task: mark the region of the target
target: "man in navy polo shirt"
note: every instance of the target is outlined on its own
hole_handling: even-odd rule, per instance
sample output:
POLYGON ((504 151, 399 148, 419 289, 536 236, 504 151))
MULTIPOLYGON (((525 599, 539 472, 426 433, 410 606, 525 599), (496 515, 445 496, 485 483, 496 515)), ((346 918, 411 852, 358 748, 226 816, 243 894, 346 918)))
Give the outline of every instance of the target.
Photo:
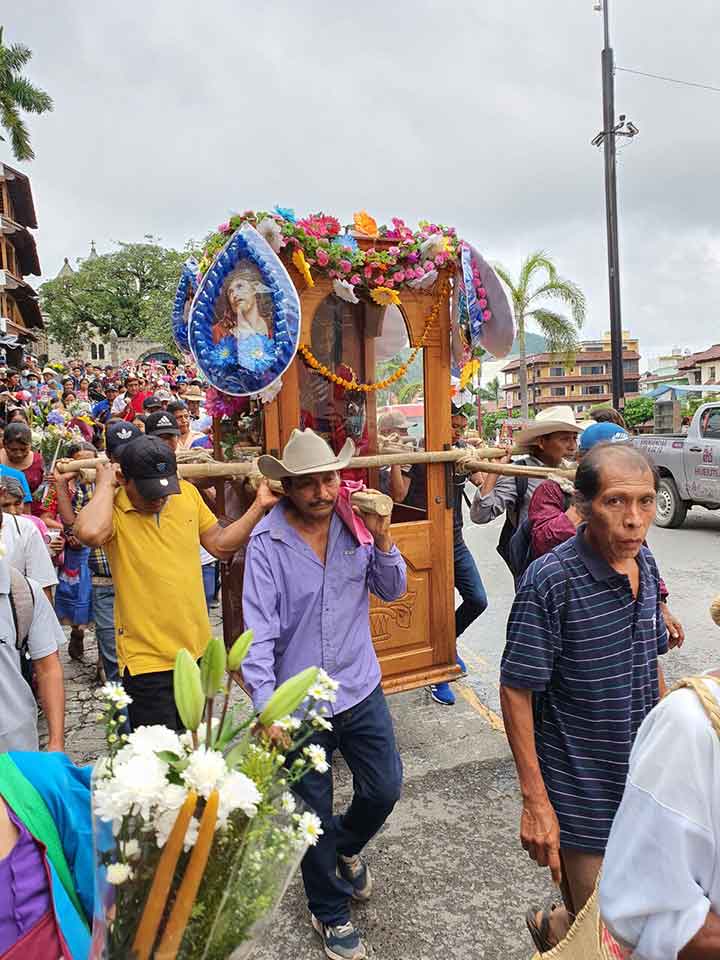
POLYGON ((576 504, 584 520, 575 536, 533 563, 524 576, 510 614, 501 669, 501 700, 507 733, 515 760, 522 796, 521 843, 540 866, 550 866, 554 881, 562 886, 564 905, 539 914, 529 910, 526 920, 537 949, 547 951, 565 936, 574 918, 593 892, 614 816, 622 798, 631 747, 641 723, 665 691, 658 656, 668 651, 667 633, 661 609, 658 568, 644 541, 655 514, 657 475, 646 455, 631 446, 600 444, 583 458, 576 475, 576 504))

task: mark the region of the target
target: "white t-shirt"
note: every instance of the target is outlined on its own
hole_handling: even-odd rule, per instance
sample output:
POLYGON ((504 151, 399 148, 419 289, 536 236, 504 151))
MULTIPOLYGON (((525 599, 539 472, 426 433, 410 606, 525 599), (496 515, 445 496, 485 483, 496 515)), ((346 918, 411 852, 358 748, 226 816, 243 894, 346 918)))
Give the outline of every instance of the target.
MULTIPOLYGON (((35 751, 39 749, 37 723, 37 707, 33 693, 22 675, 20 665, 20 654, 16 647, 16 633, 9 599, 10 583, 10 568, 6 559, 0 559, 0 752, 15 750, 24 751, 35 751)), ((41 659, 57 651, 65 642, 65 635, 51 606, 37 581, 28 580, 34 596, 34 611, 28 638, 28 649, 33 660, 41 659)))
MULTIPOLYGON (((633 960, 672 960, 702 928, 710 909, 720 914, 720 742, 694 690, 682 689, 663 699, 644 721, 638 733, 630 758, 629 774, 623 799, 614 821, 604 859, 600 889, 601 914, 612 934, 634 949, 633 960)), ((720 704, 720 683, 709 676, 704 680, 720 704)))
POLYGON ((6 549, 6 557, 12 566, 28 577, 34 579, 42 588, 57 585, 58 577, 48 548, 35 524, 27 517, 8 514, 2 514, 2 541, 6 549))

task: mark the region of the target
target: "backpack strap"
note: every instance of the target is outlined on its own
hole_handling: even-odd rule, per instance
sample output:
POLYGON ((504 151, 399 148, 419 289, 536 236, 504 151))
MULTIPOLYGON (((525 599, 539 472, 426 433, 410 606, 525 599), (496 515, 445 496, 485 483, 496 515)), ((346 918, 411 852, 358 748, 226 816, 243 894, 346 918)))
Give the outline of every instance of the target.
MULTIPOLYGON (((717 735, 720 739, 720 706, 715 698, 710 691, 707 685, 707 677, 694 676, 684 678, 677 682, 670 692, 684 688, 689 688, 694 690, 698 697, 717 735)), ((720 679, 715 681, 720 683, 720 679)))
POLYGON ((28 579, 19 571, 11 567, 10 571, 11 581, 11 587, 8 595, 16 634, 16 649, 21 650, 25 647, 32 623, 34 613, 35 597, 28 579))

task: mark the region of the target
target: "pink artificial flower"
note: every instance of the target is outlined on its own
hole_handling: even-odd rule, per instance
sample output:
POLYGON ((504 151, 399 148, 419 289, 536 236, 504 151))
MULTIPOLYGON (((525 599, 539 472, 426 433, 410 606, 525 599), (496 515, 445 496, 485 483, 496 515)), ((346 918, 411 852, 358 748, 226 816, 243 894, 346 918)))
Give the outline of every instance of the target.
POLYGON ((364 276, 369 279, 372 275, 373 271, 373 269, 372 265, 368 264, 369 265, 366 265, 363 272, 364 272, 364 276))
POLYGON ((326 251, 322 248, 318 246, 316 253, 316 260, 319 266, 324 267, 329 263, 329 257, 326 251))
POLYGON ((360 283, 361 283, 361 278, 358 274, 354 274, 354 275, 350 277, 349 282, 354 286, 360 283))
POLYGON ((483 298, 486 296, 486 292, 485 288, 481 286, 476 290, 478 297, 483 298))
POLYGON ((490 310, 486 308, 483 312, 483 319, 484 321, 488 321, 491 319, 492 315, 490 310))
POLYGON ((386 277, 385 279, 384 277, 383 285, 391 288, 393 287, 395 282, 393 277, 386 277))
POLYGON ((479 300, 479 306, 482 310, 483 309, 487 308, 488 304, 488 301, 483 298, 479 300))
POLYGON ((402 283, 405 279, 405 273, 401 270, 393 274, 393 279, 398 283, 402 283))
POLYGON ((349 273, 352 268, 352 264, 347 259, 339 260, 339 266, 341 270, 345 273, 349 273))
POLYGON ((230 231, 230 225, 228 222, 224 222, 217 227, 217 231, 221 233, 225 233, 230 231))
POLYGON ((389 248, 388 252, 393 256, 397 256, 400 252, 399 248, 397 246, 393 246, 389 248))

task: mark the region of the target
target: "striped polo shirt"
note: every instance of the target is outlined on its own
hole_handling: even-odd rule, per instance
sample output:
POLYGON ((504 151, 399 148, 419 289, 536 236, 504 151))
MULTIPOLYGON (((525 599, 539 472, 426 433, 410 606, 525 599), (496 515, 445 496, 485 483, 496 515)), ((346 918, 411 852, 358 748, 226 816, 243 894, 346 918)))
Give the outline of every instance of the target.
POLYGON ((659 699, 657 657, 667 651, 667 634, 660 606, 659 575, 654 558, 645 546, 637 557, 641 581, 637 598, 633 597, 629 579, 616 571, 585 541, 583 525, 577 535, 532 563, 524 576, 510 614, 501 669, 501 683, 508 687, 534 691, 536 748, 545 785, 561 827, 561 847, 602 852, 623 793, 632 743, 643 720, 659 699))

